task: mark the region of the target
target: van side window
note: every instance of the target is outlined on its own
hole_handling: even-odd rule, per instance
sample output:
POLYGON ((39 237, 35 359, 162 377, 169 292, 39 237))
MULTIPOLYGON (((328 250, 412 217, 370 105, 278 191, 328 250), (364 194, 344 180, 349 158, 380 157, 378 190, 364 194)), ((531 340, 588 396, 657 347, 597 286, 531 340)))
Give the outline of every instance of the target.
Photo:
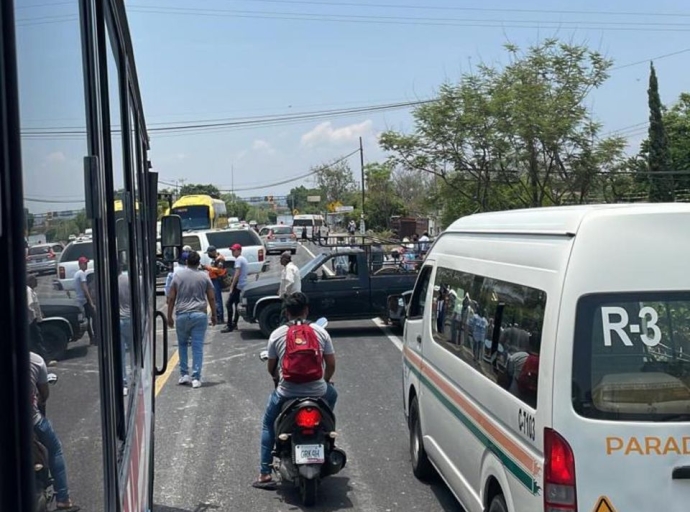
POLYGON ((420 318, 423 316, 425 310, 425 306, 432 268, 431 266, 425 266, 418 277, 414 291, 410 302, 408 316, 409 319, 420 318))
POLYGON ((455 356, 461 359, 487 378, 532 407, 536 409, 541 335, 546 303, 546 293, 535 288, 451 269, 438 267, 434 282, 433 317, 432 328, 434 340, 455 356))

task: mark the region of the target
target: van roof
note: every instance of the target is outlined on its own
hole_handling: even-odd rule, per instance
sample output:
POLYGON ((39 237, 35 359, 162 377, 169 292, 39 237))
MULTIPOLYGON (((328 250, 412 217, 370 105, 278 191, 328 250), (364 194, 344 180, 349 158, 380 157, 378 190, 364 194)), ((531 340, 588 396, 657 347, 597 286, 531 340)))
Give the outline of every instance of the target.
POLYGON ((593 220, 600 216, 622 216, 645 214, 690 212, 690 204, 680 203, 637 203, 633 204, 605 204, 551 207, 544 207, 475 214, 460 218, 454 222, 447 228, 446 232, 459 232, 518 234, 528 234, 574 236, 577 232, 585 218, 593 220))

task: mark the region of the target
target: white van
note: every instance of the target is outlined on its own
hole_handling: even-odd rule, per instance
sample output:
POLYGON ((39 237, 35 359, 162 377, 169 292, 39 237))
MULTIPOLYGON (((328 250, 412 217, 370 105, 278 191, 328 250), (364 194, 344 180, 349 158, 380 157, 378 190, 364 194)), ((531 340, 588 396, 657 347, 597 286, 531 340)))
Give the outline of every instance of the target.
POLYGON ((408 419, 413 470, 420 479, 431 476, 435 467, 468 512, 594 511, 687 512, 690 506, 690 205, 682 204, 646 204, 545 208, 474 215, 457 220, 435 241, 420 272, 409 306, 404 336, 403 379, 405 413, 408 419))
POLYGON ((324 225, 324 220, 322 215, 310 214, 303 214, 301 215, 295 215, 293 218, 292 225, 293 231, 297 238, 301 238, 304 229, 306 229, 306 237, 312 239, 315 231, 320 231, 324 225))

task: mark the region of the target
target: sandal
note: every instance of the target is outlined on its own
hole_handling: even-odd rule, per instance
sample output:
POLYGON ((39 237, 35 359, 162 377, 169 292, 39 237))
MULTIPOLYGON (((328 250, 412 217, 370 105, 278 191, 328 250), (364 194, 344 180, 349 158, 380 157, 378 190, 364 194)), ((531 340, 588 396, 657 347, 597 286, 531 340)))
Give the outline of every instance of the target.
POLYGON ((255 480, 252 484, 252 487, 260 489, 269 490, 275 490, 277 487, 277 482, 271 478, 268 480, 263 481, 259 479, 255 480))

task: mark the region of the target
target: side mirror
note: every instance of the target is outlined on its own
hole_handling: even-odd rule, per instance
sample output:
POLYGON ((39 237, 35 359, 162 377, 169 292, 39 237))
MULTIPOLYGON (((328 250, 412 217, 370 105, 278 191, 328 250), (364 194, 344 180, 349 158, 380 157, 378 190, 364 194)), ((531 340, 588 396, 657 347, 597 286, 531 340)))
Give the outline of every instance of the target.
POLYGON ((315 272, 310 272, 307 276, 308 280, 313 282, 314 281, 318 281, 318 274, 315 272))
POLYGON ((49 373, 47 376, 48 384, 52 385, 57 383, 58 379, 58 377, 57 375, 53 373, 49 373))
POLYGON ((168 215, 161 218, 161 245, 163 249, 172 247, 181 248, 182 246, 182 226, 181 217, 177 215, 168 215))

